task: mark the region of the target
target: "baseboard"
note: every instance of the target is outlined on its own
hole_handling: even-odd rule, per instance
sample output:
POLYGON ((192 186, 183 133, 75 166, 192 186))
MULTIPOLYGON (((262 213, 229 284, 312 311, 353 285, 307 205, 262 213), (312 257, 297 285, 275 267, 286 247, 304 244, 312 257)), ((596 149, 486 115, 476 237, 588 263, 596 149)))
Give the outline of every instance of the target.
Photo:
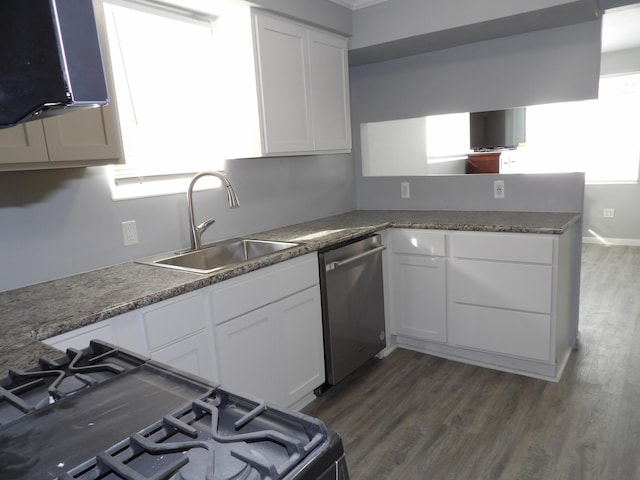
POLYGON ((586 244, 596 244, 608 246, 640 246, 640 239, 626 239, 616 238, 594 237, 583 237, 582 242, 586 244))

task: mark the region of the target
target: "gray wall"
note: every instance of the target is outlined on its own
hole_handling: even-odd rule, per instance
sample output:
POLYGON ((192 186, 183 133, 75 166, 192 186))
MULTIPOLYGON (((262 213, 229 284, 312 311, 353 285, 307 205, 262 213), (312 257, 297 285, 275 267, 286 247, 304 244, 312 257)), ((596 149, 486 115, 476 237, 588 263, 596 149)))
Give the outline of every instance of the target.
MULTIPOLYGON (((547 28, 593 20, 598 17, 593 0, 512 0, 508 2, 477 2, 465 0, 395 0, 391 2, 382 2, 366 8, 356 10, 353 15, 353 37, 350 43, 350 48, 356 50, 367 50, 370 46, 400 42, 408 46, 413 42, 404 40, 415 39, 423 43, 422 53, 435 50, 425 43, 434 42, 439 44, 443 41, 449 45, 438 47, 443 48, 547 28), (447 32, 454 32, 455 37, 448 37, 447 32)), ((416 44, 409 47, 417 54, 420 47, 416 44)))
MULTIPOLYGON (((149 255, 189 246, 185 194, 112 202, 104 168, 95 167, 83 169, 0 173, 0 291, 119 263, 149 255), (140 244, 127 247, 123 246, 121 221, 136 220, 140 244)), ((228 238, 352 210, 355 206, 353 168, 351 155, 319 156, 235 160, 227 162, 226 169, 236 189, 241 205, 239 209, 232 210, 227 207, 225 193, 220 189, 195 194, 196 218, 200 220, 214 216, 217 220, 203 238, 206 242, 228 238)))
POLYGON ((352 123, 356 127, 362 122, 410 118, 433 114, 475 111, 597 97, 600 66, 600 45, 601 21, 590 22, 481 42, 449 49, 354 68, 350 69, 351 81, 352 123))
MULTIPOLYGON (((616 242, 635 245, 640 245, 640 184, 612 185, 586 185, 585 191, 584 234, 585 238, 590 239, 594 237, 593 233, 616 242), (603 208, 615 208, 615 218, 603 218, 603 208)), ((635 72, 640 72, 640 48, 607 53, 602 56, 602 75, 635 72)))
POLYGON ((362 209, 455 210, 524 211, 581 212, 583 207, 584 181, 584 173, 568 173, 564 174, 463 175, 408 177, 369 177, 366 182, 361 182, 358 187, 359 203, 358 207, 362 209), (493 199, 493 182, 496 178, 505 182, 505 199, 493 199), (400 182, 410 182, 411 199, 401 199, 400 182))
MULTIPOLYGON (((104 167, 47 171, 0 173, 0 291, 119 263, 149 255, 190 246, 184 194, 112 202, 104 167), (140 244, 123 247, 121 221, 136 220, 140 244)), ((215 217, 218 221, 204 234, 203 241, 208 242, 261 231, 272 228, 352 210, 355 206, 355 184, 352 155, 329 155, 259 159, 244 159, 229 161, 225 167, 239 196, 241 207, 236 210, 227 209, 225 193, 220 190, 196 193, 196 219, 215 217)), ((352 33, 352 11, 327 0, 257 0, 250 3, 304 20, 347 35, 352 33)))
POLYGON ((362 177, 361 168, 359 125, 363 122, 417 117, 432 114, 480 110, 596 97, 600 65, 600 22, 596 21, 483 42, 351 69, 352 114, 358 207, 363 209, 398 208, 519 210, 582 211, 584 176, 580 174, 539 176, 535 175, 515 175, 505 178, 506 200, 494 200, 492 193, 493 176, 379 177, 362 177), (411 200, 400 199, 400 181, 411 181, 411 200))

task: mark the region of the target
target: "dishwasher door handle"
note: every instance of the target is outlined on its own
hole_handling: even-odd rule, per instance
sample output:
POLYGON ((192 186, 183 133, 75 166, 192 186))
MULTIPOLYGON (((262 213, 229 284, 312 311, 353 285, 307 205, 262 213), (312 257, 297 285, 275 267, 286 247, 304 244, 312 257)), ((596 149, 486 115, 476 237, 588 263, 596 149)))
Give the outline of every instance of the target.
POLYGON ((353 256, 343 260, 328 263, 325 267, 325 271, 329 272, 330 271, 361 259, 368 256, 382 251, 386 249, 386 246, 383 245, 353 256))

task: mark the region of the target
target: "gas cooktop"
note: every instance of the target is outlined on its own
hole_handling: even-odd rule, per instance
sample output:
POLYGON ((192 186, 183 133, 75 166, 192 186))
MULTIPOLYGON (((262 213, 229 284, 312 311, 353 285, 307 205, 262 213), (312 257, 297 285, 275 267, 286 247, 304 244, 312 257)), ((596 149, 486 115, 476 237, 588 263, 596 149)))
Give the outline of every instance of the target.
POLYGON ((233 393, 103 342, 93 341, 89 347, 80 350, 68 349, 65 355, 55 360, 42 359, 36 367, 25 371, 11 370, 0 382, 0 476, 3 480, 26 479, 92 480, 97 479, 163 480, 282 479, 349 479, 339 436, 328 430, 320 420, 233 393))

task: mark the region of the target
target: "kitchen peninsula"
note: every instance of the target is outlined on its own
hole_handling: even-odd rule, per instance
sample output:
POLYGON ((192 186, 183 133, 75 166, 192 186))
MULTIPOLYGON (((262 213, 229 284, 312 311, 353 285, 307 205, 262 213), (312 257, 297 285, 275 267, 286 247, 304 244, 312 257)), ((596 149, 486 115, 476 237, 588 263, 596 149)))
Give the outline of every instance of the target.
MULTIPOLYGON (((0 370, 5 371, 9 368, 25 368, 34 364, 40 356, 55 357, 59 352, 41 342, 42 340, 104 320, 274 264, 376 232, 392 229, 409 229, 524 234, 559 235, 569 232, 579 223, 580 215, 575 213, 458 211, 355 211, 254 234, 252 238, 297 242, 299 246, 253 261, 249 261, 205 275, 183 272, 130 262, 93 271, 0 293, 0 317, 4 323, 0 336, 0 370)), ((570 282, 575 286, 579 278, 579 263, 572 259, 566 259, 571 266, 570 282)), ((574 315, 577 323, 577 305, 574 315)))

